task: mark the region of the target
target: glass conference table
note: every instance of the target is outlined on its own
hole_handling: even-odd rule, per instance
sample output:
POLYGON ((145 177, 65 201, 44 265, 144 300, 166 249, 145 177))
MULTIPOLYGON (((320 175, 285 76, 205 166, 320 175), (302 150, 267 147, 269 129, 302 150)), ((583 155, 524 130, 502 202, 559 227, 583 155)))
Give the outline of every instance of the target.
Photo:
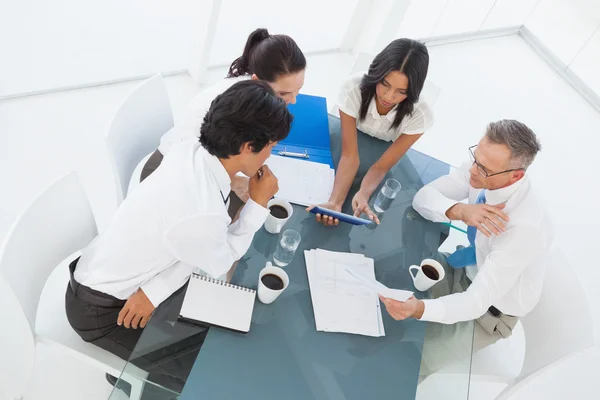
MULTIPOLYGON (((296 229, 303 238, 292 262, 285 269, 290 278, 289 287, 273 304, 265 305, 256 300, 250 333, 242 334, 214 327, 208 330, 176 321, 186 287, 159 306, 142 335, 121 376, 130 382, 134 376, 144 384, 142 399, 340 399, 410 399, 443 398, 444 388, 434 398, 417 392, 422 354, 438 325, 414 320, 394 321, 382 307, 385 336, 376 338, 349 334, 316 332, 303 251, 318 248, 335 251, 361 253, 374 259, 376 278, 389 287, 414 291, 417 297, 426 298, 429 294, 415 291, 407 268, 435 254, 453 227, 424 220, 411 206, 414 195, 425 184, 448 172, 451 166, 411 149, 386 177, 395 177, 402 185, 402 190, 381 218, 381 224, 375 227, 343 225, 334 228, 321 226, 303 207, 294 206, 294 212, 284 229, 296 229), (157 369, 175 368, 179 371, 174 378, 156 373, 157 369)), ((256 289, 259 272, 272 257, 279 236, 269 234, 262 228, 257 233, 249 250, 239 262, 232 283, 256 289)), ((468 399, 473 330, 473 322, 464 322, 456 331, 463 336, 459 341, 467 346, 464 358, 453 359, 452 398, 468 399)), ((367 169, 387 148, 388 144, 359 133, 360 169, 343 210, 351 213, 350 201, 367 169)), ((339 119, 329 117, 332 152, 336 166, 340 156, 339 119)), ((118 388, 111 395, 111 400, 123 398, 118 388)))

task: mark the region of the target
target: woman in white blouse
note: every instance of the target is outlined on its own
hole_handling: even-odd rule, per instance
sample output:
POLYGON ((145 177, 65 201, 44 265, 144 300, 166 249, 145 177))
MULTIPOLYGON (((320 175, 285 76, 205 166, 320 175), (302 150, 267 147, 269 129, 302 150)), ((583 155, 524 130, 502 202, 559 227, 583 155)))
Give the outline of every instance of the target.
MULTIPOLYGON (((358 170, 360 164, 357 140, 358 130, 371 136, 391 143, 389 147, 377 161, 371 166, 361 182, 360 188, 352 200, 352 207, 356 217, 362 214, 379 224, 379 220, 368 205, 369 199, 386 174, 432 124, 433 120, 432 112, 425 102, 419 102, 419 96, 424 85, 428 69, 429 57, 427 49, 422 43, 409 39, 397 39, 392 42, 380 53, 375 57, 366 74, 351 76, 343 85, 337 105, 339 111, 341 126, 341 156, 336 172, 334 187, 328 203, 321 205, 332 210, 340 211, 358 170)), ((316 219, 327 225, 337 225, 339 221, 331 217, 318 215, 316 219)))
POLYGON ((294 103, 298 94, 304 83, 304 74, 306 66, 306 59, 296 42, 289 36, 280 34, 272 35, 265 28, 258 28, 250 34, 245 45, 242 55, 232 62, 226 78, 201 92, 191 101, 184 122, 173 127, 162 137, 158 149, 145 164, 141 172, 140 181, 142 181, 154 171, 160 164, 163 157, 170 149, 175 144, 199 137, 200 133, 200 127, 213 99, 237 82, 249 79, 266 81, 274 90, 277 96, 282 98, 287 104, 294 103))

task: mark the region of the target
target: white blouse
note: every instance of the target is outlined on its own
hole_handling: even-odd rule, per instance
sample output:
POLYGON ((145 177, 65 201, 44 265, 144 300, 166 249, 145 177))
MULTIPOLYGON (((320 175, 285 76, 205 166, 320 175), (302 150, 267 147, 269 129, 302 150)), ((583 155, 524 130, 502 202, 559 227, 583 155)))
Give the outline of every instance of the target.
POLYGON ((357 128, 363 132, 379 139, 393 142, 402 134, 419 134, 423 133, 433 125, 433 112, 425 101, 420 101, 415 104, 412 115, 405 116, 397 128, 390 129, 395 118, 398 106, 394 107, 387 115, 381 115, 377 112, 375 97, 371 100, 364 120, 360 121, 358 117, 361 101, 360 85, 364 72, 362 72, 349 77, 342 86, 337 103, 335 108, 336 112, 340 110, 350 116, 356 118, 357 122, 357 128))

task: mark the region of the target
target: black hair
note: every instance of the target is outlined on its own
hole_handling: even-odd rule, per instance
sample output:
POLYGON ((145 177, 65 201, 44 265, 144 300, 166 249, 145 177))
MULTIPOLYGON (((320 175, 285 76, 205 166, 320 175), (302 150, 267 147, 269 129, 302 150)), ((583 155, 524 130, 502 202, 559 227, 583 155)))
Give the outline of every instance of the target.
POLYGON ((398 71, 404 73, 408 79, 407 98, 398 105, 397 112, 390 129, 398 127, 405 116, 412 114, 415 102, 418 102, 421 91, 424 85, 428 70, 429 58, 428 51, 425 45, 415 40, 403 38, 393 41, 375 57, 370 66, 367 74, 363 76, 360 86, 361 96, 361 105, 359 111, 359 121, 365 120, 369 105, 376 93, 376 85, 382 81, 391 71, 398 71))
POLYGON ((255 74, 261 80, 269 82, 275 82, 279 77, 302 71, 306 68, 306 60, 304 55, 294 40, 290 37, 286 35, 270 35, 267 29, 259 28, 252 32, 248 38, 242 56, 233 61, 229 69, 227 78, 255 74))
POLYGON ((244 143, 249 143, 254 152, 258 153, 266 146, 272 142, 280 141, 286 138, 291 128, 292 116, 283 100, 277 97, 271 87, 267 82, 255 80, 249 80, 236 83, 213 100, 200 128, 200 143, 211 154, 219 158, 225 159, 240 154, 240 149, 244 143))

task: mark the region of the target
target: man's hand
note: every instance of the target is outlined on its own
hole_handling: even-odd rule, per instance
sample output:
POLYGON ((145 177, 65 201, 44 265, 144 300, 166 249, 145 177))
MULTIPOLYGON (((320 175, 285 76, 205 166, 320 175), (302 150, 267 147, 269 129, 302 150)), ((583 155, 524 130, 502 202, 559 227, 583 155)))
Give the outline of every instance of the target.
POLYGON ((490 237, 494 234, 498 235, 506 230, 505 223, 509 221, 508 215, 501 211, 506 206, 503 204, 496 205, 478 204, 468 204, 458 203, 447 210, 446 215, 452 220, 460 220, 470 226, 475 227, 486 236, 490 237))
POLYGON ((263 165, 255 175, 250 179, 249 186, 249 197, 257 203, 266 208, 268 201, 278 192, 278 180, 267 165, 263 165))
POLYGON ((130 328, 137 329, 138 327, 143 328, 145 327, 155 308, 151 302, 147 297, 141 288, 129 298, 120 312, 118 316, 117 323, 118 325, 122 325, 126 328, 130 328))
POLYGON ((421 300, 417 300, 414 296, 412 296, 404 302, 399 301, 381 296, 379 295, 380 300, 382 301, 391 317, 397 320, 403 320, 412 317, 417 319, 421 318, 424 311, 424 304, 421 300))
POLYGON ((354 216, 359 217, 364 213, 369 219, 373 221, 377 224, 380 224, 380 221, 376 214, 371 210, 368 204, 369 197, 363 192, 360 189, 355 195, 352 201, 352 207, 354 211, 354 216))
MULTIPOLYGON (((335 226, 339 225, 339 219, 329 216, 318 213, 314 215, 316 215, 316 220, 321 223, 325 226, 335 226)), ((320 207, 339 212, 341 212, 341 204, 335 203, 330 201, 326 203, 317 205, 320 207)), ((316 206, 311 206, 305 209, 308 213, 316 206)))

